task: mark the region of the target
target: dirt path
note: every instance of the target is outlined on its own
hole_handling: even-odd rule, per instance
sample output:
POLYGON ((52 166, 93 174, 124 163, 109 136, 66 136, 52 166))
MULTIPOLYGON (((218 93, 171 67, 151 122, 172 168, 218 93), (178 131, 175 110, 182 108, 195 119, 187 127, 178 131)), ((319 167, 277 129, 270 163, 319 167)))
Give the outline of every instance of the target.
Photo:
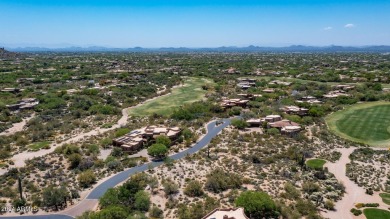
POLYGON ((14 123, 12 127, 0 133, 0 136, 7 136, 12 135, 23 130, 28 121, 30 121, 33 117, 34 119, 35 113, 33 113, 30 117, 24 118, 21 122, 17 123, 14 123))
POLYGON ((355 217, 350 211, 351 207, 352 209, 356 203, 381 203, 379 208, 386 209, 386 207, 379 196, 379 192, 375 192, 372 196, 365 193, 365 188, 360 187, 346 176, 346 164, 350 162, 349 155, 357 148, 353 147, 349 148, 343 148, 338 150, 342 155, 340 159, 336 163, 327 162, 324 166, 328 168, 329 172, 333 173, 338 180, 343 183, 346 189, 346 193, 341 200, 335 203, 335 211, 322 212, 322 216, 326 218, 335 219, 345 219, 364 218, 364 216, 355 217))
MULTIPOLYGON (((161 95, 147 100, 135 106, 130 107, 122 109, 122 116, 115 125, 110 128, 101 128, 99 127, 91 131, 85 133, 81 133, 69 139, 58 144, 54 143, 50 144, 50 149, 42 149, 38 151, 34 152, 28 151, 24 151, 20 153, 14 155, 11 159, 14 163, 14 165, 10 167, 15 167, 19 168, 25 166, 25 160, 34 159, 32 158, 43 156, 53 152, 56 147, 75 142, 77 142, 85 138, 98 135, 106 132, 112 130, 125 126, 129 117, 129 110, 134 107, 137 107, 155 99, 169 94, 171 93, 166 93, 168 94, 161 95)), ((2 175, 8 171, 5 169, 0 169, 0 175, 2 175)), ((179 85, 172 87, 175 88, 183 85, 179 85)))

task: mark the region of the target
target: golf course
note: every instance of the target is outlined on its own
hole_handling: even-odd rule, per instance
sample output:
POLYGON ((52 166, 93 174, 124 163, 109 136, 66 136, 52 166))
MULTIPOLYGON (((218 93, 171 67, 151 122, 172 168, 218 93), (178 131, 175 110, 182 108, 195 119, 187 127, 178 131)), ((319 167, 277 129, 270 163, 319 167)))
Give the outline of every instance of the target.
POLYGON ((192 77, 186 79, 183 85, 172 89, 171 93, 160 97, 155 98, 144 103, 134 107, 129 110, 129 116, 147 116, 151 115, 155 113, 161 115, 168 115, 172 113, 174 108, 184 105, 184 104, 202 100, 207 91, 202 89, 202 85, 212 85, 213 83, 211 80, 203 78, 196 78, 192 77))
POLYGON ((389 147, 390 143, 390 102, 372 102, 368 103, 364 103, 356 104, 345 109, 334 113, 326 117, 326 122, 330 130, 342 137, 353 141, 379 147, 389 147))

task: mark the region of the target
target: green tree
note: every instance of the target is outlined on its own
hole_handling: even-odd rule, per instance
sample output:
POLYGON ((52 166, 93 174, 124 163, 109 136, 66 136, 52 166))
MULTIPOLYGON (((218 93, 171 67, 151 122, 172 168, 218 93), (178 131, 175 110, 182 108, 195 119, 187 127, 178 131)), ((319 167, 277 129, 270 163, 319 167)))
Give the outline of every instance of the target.
POLYGON ((272 218, 276 216, 277 216, 276 206, 274 202, 269 195, 263 192, 255 191, 246 191, 242 193, 241 193, 239 197, 237 198, 235 202, 236 206, 241 207, 243 207, 247 216, 252 219, 263 218, 272 218))
POLYGON ((168 153, 168 149, 165 145, 161 144, 152 144, 147 150, 149 155, 150 155, 158 159, 160 159, 164 158, 167 154, 168 153))
POLYGON ((191 139, 193 136, 193 132, 192 134, 191 130, 187 129, 184 129, 182 132, 182 134, 185 140, 191 139))
POLYGON ((207 179, 205 185, 205 189, 212 192, 217 193, 224 191, 228 189, 237 189, 241 187, 242 183, 241 177, 239 175, 232 173, 230 173, 226 172, 222 169, 219 168, 212 171, 207 175, 207 179))
POLYGON ((96 177, 93 171, 91 170, 87 170, 85 171, 80 173, 77 178, 81 187, 86 188, 90 186, 92 184, 96 182, 96 177))
POLYGON ((171 139, 170 141, 169 137, 162 135, 158 136, 156 138, 156 144, 161 144, 167 146, 165 147, 169 147, 171 143, 171 139))
POLYGON ((81 155, 77 153, 74 153, 68 156, 68 160, 70 163, 70 168, 72 169, 77 168, 80 163, 82 159, 81 155))
POLYGON ((153 206, 149 211, 149 216, 153 218, 163 218, 163 211, 159 208, 157 206, 153 206))
POLYGON ((248 127, 248 126, 247 122, 241 119, 232 119, 231 124, 232 125, 236 128, 239 129, 243 129, 247 127, 248 127))
POLYGON ((115 188, 109 188, 99 200, 99 204, 101 208, 105 208, 112 205, 116 205, 120 204, 120 201, 118 196, 119 194, 118 190, 115 188))
POLYGON ((55 207, 55 210, 58 210, 60 206, 61 207, 65 206, 67 200, 70 196, 69 192, 66 188, 62 186, 58 188, 52 185, 42 190, 44 191, 43 192, 42 195, 43 201, 43 205, 47 207, 55 207))
POLYGON ((143 211, 148 211, 149 208, 151 203, 150 198, 148 193, 142 190, 140 191, 138 191, 135 195, 134 207, 136 210, 143 211))

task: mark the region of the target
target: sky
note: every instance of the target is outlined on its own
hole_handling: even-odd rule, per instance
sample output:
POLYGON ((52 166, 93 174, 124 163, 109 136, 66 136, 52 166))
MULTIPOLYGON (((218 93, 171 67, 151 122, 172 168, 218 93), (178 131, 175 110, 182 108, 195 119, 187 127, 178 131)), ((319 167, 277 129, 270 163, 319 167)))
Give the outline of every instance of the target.
POLYGON ((390 0, 285 0, 199 0, 195 1, 163 0, 47 0, 0 0, 0 46, 13 47, 39 46, 52 48, 74 46, 98 46, 126 48, 139 46, 148 48, 169 47, 188 47, 192 48, 228 46, 278 46, 301 45, 324 46, 332 45, 355 46, 378 45, 390 45, 390 0))

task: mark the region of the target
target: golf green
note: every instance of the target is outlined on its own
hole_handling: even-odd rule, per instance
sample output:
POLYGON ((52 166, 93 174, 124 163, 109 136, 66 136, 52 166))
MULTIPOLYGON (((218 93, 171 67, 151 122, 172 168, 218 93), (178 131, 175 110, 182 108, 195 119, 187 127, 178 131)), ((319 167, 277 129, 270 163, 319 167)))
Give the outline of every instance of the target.
POLYGON ((202 100, 207 91, 202 89, 202 85, 212 85, 213 83, 210 79, 202 78, 188 78, 185 82, 183 86, 173 88, 171 93, 160 97, 158 97, 139 105, 134 107, 129 110, 129 115, 134 116, 148 116, 154 113, 161 115, 168 115, 172 113, 175 108, 184 105, 184 104, 202 100))
POLYGON ((356 104, 346 109, 336 112, 326 117, 326 122, 331 131, 340 136, 353 141, 367 144, 372 146, 387 147, 390 145, 390 102, 372 102, 368 103, 356 104))
POLYGON ((367 208, 363 210, 364 214, 365 215, 367 219, 390 219, 390 211, 385 210, 381 209, 371 208, 367 208))
POLYGON ((322 169, 324 164, 326 163, 326 161, 321 159, 310 159, 312 160, 308 160, 307 159, 306 164, 309 168, 316 169, 322 169))

